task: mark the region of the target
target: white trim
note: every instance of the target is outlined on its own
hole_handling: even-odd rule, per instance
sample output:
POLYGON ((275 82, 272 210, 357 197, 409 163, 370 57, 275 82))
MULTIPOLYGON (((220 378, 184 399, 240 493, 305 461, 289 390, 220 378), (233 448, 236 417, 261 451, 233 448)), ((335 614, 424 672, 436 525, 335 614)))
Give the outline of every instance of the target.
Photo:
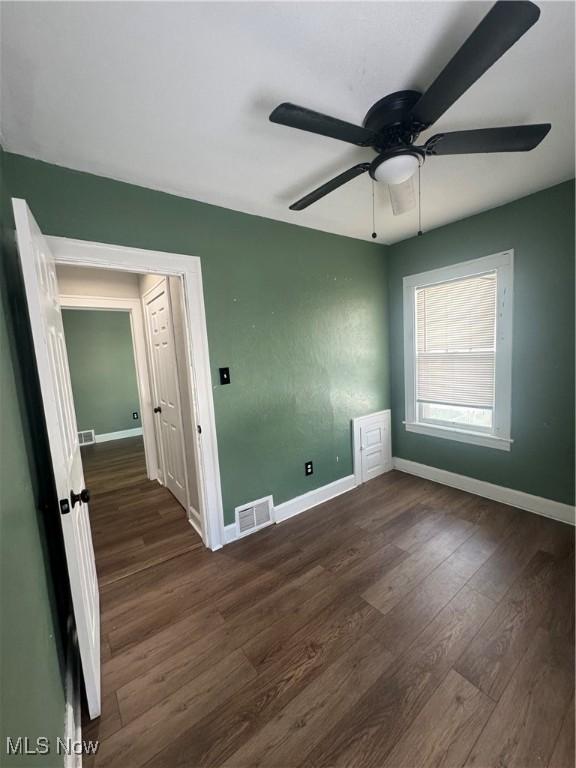
POLYGON ((207 333, 200 258, 193 256, 96 243, 59 237, 47 237, 57 263, 96 267, 145 274, 173 275, 182 278, 187 322, 187 344, 189 348, 191 365, 189 371, 190 401, 197 406, 196 422, 202 426, 202 434, 198 441, 200 456, 199 490, 204 544, 214 551, 222 546, 224 533, 219 463, 207 333))
POLYGON ((199 514, 192 505, 190 505, 188 511, 187 519, 189 523, 202 539, 202 532, 200 527, 196 521, 197 518, 199 518, 199 514))
POLYGON ((405 426, 406 431, 436 437, 482 446, 495 448, 501 450, 510 451, 513 440, 498 437, 494 435, 469 431, 452 427, 415 422, 413 423, 403 422, 405 426))
MULTIPOLYGON (((356 486, 354 475, 348 476, 284 502, 272 508, 273 522, 279 524, 292 517, 300 514, 344 493, 353 490, 356 486)), ((229 544, 247 535, 238 536, 236 521, 224 527, 224 545, 229 544)), ((249 530, 250 534, 268 526, 261 527, 249 530)), ((235 509, 242 509, 249 505, 243 505, 235 509)))
POLYGON ((229 544, 237 540, 238 536, 237 535, 237 526, 236 522, 234 522, 225 526, 223 535, 224 537, 224 545, 229 544))
POLYGON ((510 250, 413 275, 403 277, 403 328, 404 350, 405 426, 406 431, 508 451, 511 447, 511 382, 512 360, 513 284, 513 272, 514 250, 510 250), (426 422, 418 421, 416 399, 416 367, 415 290, 419 288, 496 270, 497 274, 497 313, 494 420, 493 429, 490 433, 482 433, 426 422))
POLYGON ((508 258, 513 257, 514 249, 507 249, 507 250, 483 257, 464 261, 444 267, 429 270, 416 274, 408 275, 403 278, 404 285, 413 288, 460 279, 473 275, 496 270, 502 266, 504 257, 508 258))
MULTIPOLYGON (((153 406, 148 366, 147 362, 141 301, 137 298, 126 298, 60 294, 59 299, 63 309, 115 311, 125 311, 129 313, 135 367, 139 400, 147 475, 151 481, 158 479, 158 460, 152 411, 153 406)), ((59 258, 55 255, 57 262, 59 258)))
POLYGON ((354 489, 357 485, 354 475, 350 475, 326 485, 308 492, 276 506, 274 510, 276 524, 282 522, 292 517, 308 510, 333 498, 354 489))
POLYGON ((95 434, 95 443, 102 443, 137 436, 143 435, 143 430, 141 426, 137 428, 134 428, 125 430, 121 430, 108 433, 95 434))
POLYGON ((575 525, 575 510, 573 506, 473 478, 397 457, 393 459, 394 469, 446 485, 505 504, 512 506, 571 525, 575 525))
POLYGON ((392 468, 391 445, 391 411, 388 409, 354 418, 352 420, 353 442, 353 464, 355 484, 359 485, 363 482, 362 475, 362 462, 361 427, 374 420, 381 418, 385 420, 388 431, 389 438, 390 438, 388 447, 389 451, 389 462, 387 462, 384 472, 388 471, 392 468))

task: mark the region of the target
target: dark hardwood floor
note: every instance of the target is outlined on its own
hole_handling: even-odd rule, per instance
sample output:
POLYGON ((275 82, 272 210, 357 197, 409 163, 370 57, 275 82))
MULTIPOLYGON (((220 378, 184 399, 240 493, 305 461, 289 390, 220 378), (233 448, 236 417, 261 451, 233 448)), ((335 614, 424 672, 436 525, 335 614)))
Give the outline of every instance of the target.
POLYGON ((189 550, 203 548, 202 541, 187 521, 185 511, 168 490, 158 484, 147 479, 143 442, 141 436, 87 446, 82 449, 86 485, 91 490, 90 520, 100 588, 170 559, 189 550))
POLYGON ((86 473, 94 494, 91 512, 102 605, 103 717, 85 727, 84 737, 102 740, 96 759, 84 763, 108 768, 249 767, 284 768, 335 766, 366 768, 572 768, 574 761, 574 530, 568 526, 394 471, 300 516, 212 553, 204 549, 171 494, 146 480, 140 440, 124 440, 85 451, 86 473))

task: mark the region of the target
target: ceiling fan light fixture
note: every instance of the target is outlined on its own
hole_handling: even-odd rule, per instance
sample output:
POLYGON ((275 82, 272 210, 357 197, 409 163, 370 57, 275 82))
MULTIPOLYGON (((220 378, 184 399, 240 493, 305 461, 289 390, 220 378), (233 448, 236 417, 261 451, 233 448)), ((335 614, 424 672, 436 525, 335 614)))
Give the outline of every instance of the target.
POLYGON ((394 185, 404 183, 416 173, 419 165, 419 159, 415 154, 408 153, 392 156, 382 161, 373 171, 373 176, 376 181, 390 185, 394 185))

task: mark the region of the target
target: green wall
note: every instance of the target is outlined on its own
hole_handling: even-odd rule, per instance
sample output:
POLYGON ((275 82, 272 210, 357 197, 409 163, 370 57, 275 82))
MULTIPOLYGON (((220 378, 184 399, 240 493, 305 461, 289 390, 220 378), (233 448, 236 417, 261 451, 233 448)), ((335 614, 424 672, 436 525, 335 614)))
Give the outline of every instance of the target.
POLYGON ((62 765, 62 758, 10 757, 5 754, 6 736, 27 736, 33 741, 39 736, 48 736, 54 745, 57 736, 63 736, 64 698, 61 670, 63 662, 50 575, 44 522, 39 511, 39 484, 29 452, 29 438, 31 434, 23 405, 22 386, 18 365, 12 365, 19 323, 8 306, 9 294, 14 285, 10 268, 14 263, 14 231, 4 171, 4 154, 0 148, 0 213, 1 217, 0 268, 0 607, 0 766, 62 765))
POLYGON ((411 460, 565 503, 574 503, 574 230, 574 182, 570 181, 481 214, 432 231, 423 236, 396 244, 388 250, 391 347, 393 443, 395 456, 411 460), (510 453, 406 432, 402 424, 404 409, 402 282, 404 276, 510 249, 514 249, 514 313, 512 379, 512 448, 510 453))
POLYGON ((252 216, 92 175, 77 172, 6 153, 6 166, 12 194, 26 199, 44 233, 200 256, 202 267, 226 524, 232 522, 234 506, 272 493, 276 504, 352 473, 350 418, 390 406, 389 392, 386 269, 385 250, 378 245, 252 216), (221 387, 218 375, 219 366, 230 366, 232 384, 221 387), (304 476, 304 461, 314 460, 314 476, 304 476))
POLYGON ((132 419, 132 412, 140 412, 129 312, 116 311, 82 310, 63 310, 63 321, 69 361, 76 416, 79 430, 95 429, 96 435, 141 427, 141 421, 132 419))

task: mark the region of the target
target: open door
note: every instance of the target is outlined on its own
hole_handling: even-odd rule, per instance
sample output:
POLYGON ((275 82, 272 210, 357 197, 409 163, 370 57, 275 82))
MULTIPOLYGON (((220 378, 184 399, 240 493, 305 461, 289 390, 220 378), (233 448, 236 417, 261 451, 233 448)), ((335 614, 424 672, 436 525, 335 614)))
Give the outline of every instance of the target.
POLYGON ((13 203, 18 245, 27 300, 55 482, 59 500, 60 512, 84 682, 90 717, 99 717, 101 708, 100 673, 100 627, 98 586, 88 509, 89 494, 84 485, 84 479, 61 313, 54 260, 47 243, 24 200, 14 199, 13 203))

